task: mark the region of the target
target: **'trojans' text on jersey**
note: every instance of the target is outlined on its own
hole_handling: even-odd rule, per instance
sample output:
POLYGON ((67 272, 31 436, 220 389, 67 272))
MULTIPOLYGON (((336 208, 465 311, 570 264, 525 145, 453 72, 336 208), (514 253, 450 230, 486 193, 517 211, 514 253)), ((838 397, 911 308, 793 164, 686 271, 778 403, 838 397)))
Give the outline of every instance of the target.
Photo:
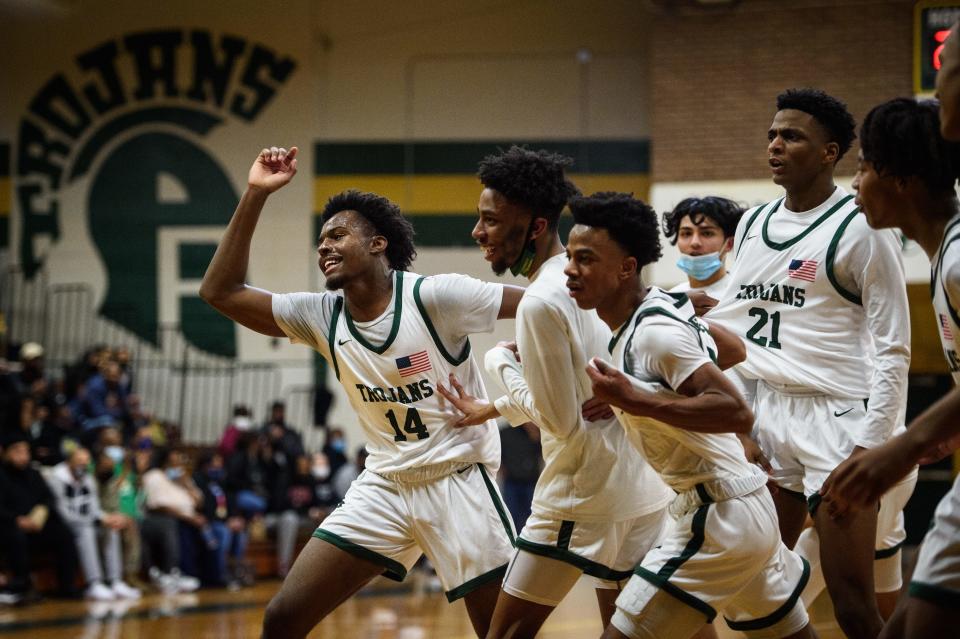
POLYGON ((404 404, 412 403, 433 396, 434 390, 427 379, 403 386, 383 388, 366 386, 362 384, 355 384, 364 402, 398 402, 404 404))
POLYGON ((793 286, 780 284, 759 284, 740 284, 740 291, 736 294, 736 299, 758 299, 764 301, 778 302, 790 306, 803 307, 805 302, 805 289, 793 286))

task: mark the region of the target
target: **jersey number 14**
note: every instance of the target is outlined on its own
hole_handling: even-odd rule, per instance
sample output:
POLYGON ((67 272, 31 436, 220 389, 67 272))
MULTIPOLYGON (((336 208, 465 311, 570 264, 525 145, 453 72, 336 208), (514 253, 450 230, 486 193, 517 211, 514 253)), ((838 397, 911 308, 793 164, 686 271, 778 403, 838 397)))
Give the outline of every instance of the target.
POLYGON ((393 409, 387 411, 386 415, 395 434, 394 439, 396 442, 407 441, 408 437, 404 433, 416 435, 419 440, 428 438, 429 434, 419 415, 418 411, 414 408, 409 408, 406 413, 402 430, 398 422, 397 417, 393 409))

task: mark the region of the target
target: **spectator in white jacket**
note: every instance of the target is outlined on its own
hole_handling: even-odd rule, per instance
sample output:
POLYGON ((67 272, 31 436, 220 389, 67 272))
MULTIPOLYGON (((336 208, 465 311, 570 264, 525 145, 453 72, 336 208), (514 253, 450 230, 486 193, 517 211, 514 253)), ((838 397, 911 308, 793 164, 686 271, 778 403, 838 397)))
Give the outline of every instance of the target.
POLYGON ((81 564, 87 583, 86 597, 97 600, 140 599, 141 592, 122 581, 122 564, 120 538, 120 531, 131 524, 130 518, 118 513, 106 513, 101 510, 96 483, 89 471, 90 455, 86 448, 76 448, 67 459, 54 467, 48 479, 52 491, 55 495, 58 511, 73 533, 81 564), (101 550, 104 558, 101 564, 101 550))

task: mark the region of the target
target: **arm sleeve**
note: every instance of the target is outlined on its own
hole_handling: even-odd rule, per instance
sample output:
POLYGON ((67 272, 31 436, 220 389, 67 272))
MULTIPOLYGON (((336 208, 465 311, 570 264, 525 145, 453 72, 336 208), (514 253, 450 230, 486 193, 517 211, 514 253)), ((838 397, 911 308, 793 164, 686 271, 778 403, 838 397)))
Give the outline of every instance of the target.
MULTIPOLYGON (((856 445, 867 448, 875 447, 886 441, 898 424, 901 406, 905 402, 910 356, 910 327, 909 308, 899 239, 893 231, 873 231, 868 229, 851 235, 846 254, 838 254, 838 263, 846 266, 842 272, 836 272, 842 286, 845 279, 852 280, 854 289, 860 293, 875 351, 873 372, 867 415, 863 429, 854 439, 856 445)), ((857 218, 853 223, 866 225, 865 219, 857 218)))
POLYGON ((293 343, 300 343, 311 347, 326 355, 329 347, 326 342, 330 318, 328 299, 334 297, 328 293, 290 293, 286 294, 273 294, 272 299, 272 308, 275 321, 293 343))
POLYGON ((494 404, 501 416, 505 418, 512 426, 517 426, 530 421, 537 423, 539 419, 536 413, 531 395, 524 379, 521 365, 517 362, 513 352, 508 349, 500 347, 496 347, 487 352, 485 359, 485 367, 488 373, 501 387, 506 394, 495 400, 494 404))
POLYGON ((701 366, 712 361, 700 347, 697 338, 692 331, 676 323, 667 321, 654 321, 641 332, 637 334, 632 342, 629 355, 636 367, 636 372, 646 372, 652 377, 662 379, 675 391, 701 366))
POLYGON ((517 342, 523 368, 523 376, 530 390, 537 426, 559 438, 567 437, 580 423, 581 402, 579 398, 591 396, 584 369, 581 379, 574 357, 573 347, 581 341, 573 335, 569 322, 563 317, 562 312, 548 302, 528 294, 517 315, 517 342))
POLYGON ((456 274, 444 274, 430 277, 424 280, 420 288, 421 299, 430 318, 442 339, 454 344, 475 333, 488 333, 493 331, 501 306, 503 294, 503 285, 484 281, 464 275, 456 274))

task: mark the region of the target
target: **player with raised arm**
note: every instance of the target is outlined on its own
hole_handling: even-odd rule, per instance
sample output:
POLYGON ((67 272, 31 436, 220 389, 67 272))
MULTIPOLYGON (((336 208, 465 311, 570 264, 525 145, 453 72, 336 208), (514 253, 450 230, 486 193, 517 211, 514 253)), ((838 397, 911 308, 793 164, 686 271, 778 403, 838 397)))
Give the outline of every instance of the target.
POLYGON ((492 331, 496 319, 514 316, 522 288, 482 282, 462 275, 420 276, 406 271, 415 255, 412 226, 389 200, 374 194, 349 191, 332 197, 323 211, 318 256, 328 292, 275 294, 245 284, 252 235, 268 195, 288 183, 296 173, 297 149, 263 149, 249 172, 248 185, 203 280, 200 296, 224 314, 252 330, 309 345, 323 355, 348 395, 369 445, 366 469, 348 490, 342 504, 321 524, 295 562, 282 587, 266 608, 263 637, 304 637, 317 623, 379 573, 400 581, 423 553, 431 559, 451 601, 463 598, 476 633, 484 637, 513 545, 514 531, 493 479, 500 460, 499 438, 493 421, 471 429, 454 428, 458 413, 436 391, 436 381, 455 373, 474 395, 485 396, 479 369, 471 356, 468 334, 492 331))

